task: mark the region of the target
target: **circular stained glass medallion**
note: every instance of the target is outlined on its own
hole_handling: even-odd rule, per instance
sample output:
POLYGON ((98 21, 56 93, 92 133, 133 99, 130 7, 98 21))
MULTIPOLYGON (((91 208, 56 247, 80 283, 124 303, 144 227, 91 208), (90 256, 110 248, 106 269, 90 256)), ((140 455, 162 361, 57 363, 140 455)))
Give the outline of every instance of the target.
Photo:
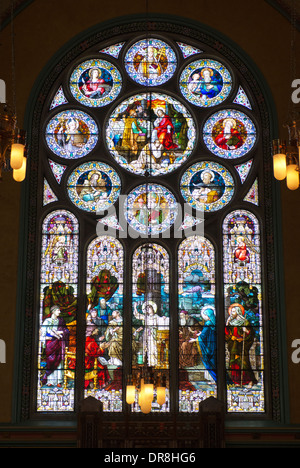
POLYGON ((155 93, 136 94, 125 100, 114 110, 109 119, 106 129, 106 140, 110 153, 121 166, 133 173, 143 175, 147 173, 154 176, 170 173, 184 163, 194 148, 196 137, 196 130, 194 121, 191 115, 184 105, 172 97, 165 94, 155 93))
POLYGON ((108 165, 104 163, 96 161, 87 162, 77 167, 70 175, 67 184, 67 189, 69 197, 74 204, 79 208, 83 210, 100 214, 116 202, 119 196, 121 188, 121 182, 117 173, 108 165))
POLYGON ((121 75, 117 68, 111 63, 104 60, 97 59, 93 59, 81 63, 72 73, 70 80, 70 88, 71 92, 77 101, 84 105, 91 107, 101 107, 109 104, 117 97, 121 90, 122 84, 122 80, 121 75))
POLYGON ((75 110, 68 110, 56 114, 49 122, 46 128, 45 136, 47 144, 53 153, 63 158, 70 159, 75 159, 83 157, 93 150, 98 140, 98 128, 95 121, 87 114, 81 111, 75 110))
POLYGON ((209 212, 220 210, 230 202, 234 192, 234 180, 230 173, 221 165, 215 162, 207 161, 202 161, 191 166, 183 175, 180 186, 183 197, 187 203, 197 210, 209 212))
POLYGON ((211 107, 220 104, 226 99, 230 92, 232 87, 232 79, 228 70, 220 62, 207 59, 202 59, 190 63, 182 72, 179 83, 181 92, 186 99, 193 104, 202 107, 211 107))
POLYGON ((139 84, 147 86, 157 86, 162 84, 169 80, 173 75, 176 69, 177 61, 175 53, 169 45, 163 41, 151 38, 149 39, 144 39, 137 42, 132 46, 129 49, 125 57, 125 68, 130 77, 139 84))
POLYGON ((142 184, 130 192, 126 200, 124 208, 126 220, 133 229, 141 234, 145 235, 158 234, 167 230, 175 221, 177 214, 178 208, 176 200, 173 194, 167 189, 159 184, 142 184))
POLYGON ((245 114, 236 110, 221 110, 210 117, 206 122, 203 129, 203 136, 204 142, 209 150, 216 155, 220 157, 230 159, 242 157, 252 149, 256 140, 256 129, 254 124, 250 118, 245 114))

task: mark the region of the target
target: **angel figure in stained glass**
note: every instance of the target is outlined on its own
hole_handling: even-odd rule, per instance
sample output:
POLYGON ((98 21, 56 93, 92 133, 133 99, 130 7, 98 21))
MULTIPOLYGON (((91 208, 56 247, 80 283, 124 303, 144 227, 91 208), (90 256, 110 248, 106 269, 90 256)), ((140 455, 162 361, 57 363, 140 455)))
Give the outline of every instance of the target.
POLYGON ((79 150, 83 147, 87 140, 83 133, 80 130, 80 123, 78 119, 74 118, 69 118, 65 123, 65 128, 63 124, 59 128, 56 135, 58 144, 69 154, 76 154, 78 150, 79 150))

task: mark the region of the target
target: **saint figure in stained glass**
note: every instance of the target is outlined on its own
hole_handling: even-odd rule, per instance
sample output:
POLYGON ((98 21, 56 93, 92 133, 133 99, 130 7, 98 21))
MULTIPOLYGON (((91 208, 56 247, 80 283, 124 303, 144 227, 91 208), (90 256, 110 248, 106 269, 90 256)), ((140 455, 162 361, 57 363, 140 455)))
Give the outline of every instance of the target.
POLYGON ((209 150, 217 156, 227 158, 238 158, 248 153, 254 146, 256 139, 256 129, 254 124, 250 118, 243 113, 235 110, 222 110, 211 116, 204 125, 203 134, 204 141, 209 150))
POLYGON ((109 165, 95 161, 90 161, 92 162, 85 163, 76 168, 71 174, 68 180, 68 194, 72 202, 81 209, 87 211, 100 213, 104 211, 118 199, 121 187, 120 179, 118 175, 109 165))
POLYGON ((73 72, 70 79, 70 89, 76 100, 85 105, 91 107, 101 107, 109 104, 117 97, 121 90, 122 79, 120 73, 112 63, 103 60, 93 59, 80 64, 73 72))
POLYGON ((208 211, 215 211, 223 208, 232 198, 234 191, 234 182, 230 173, 222 166, 214 162, 204 161, 192 166, 185 172, 181 180, 181 185, 180 185, 182 194, 187 203, 199 210, 208 211))
POLYGON ((176 56, 172 48, 163 41, 151 38, 139 41, 130 47, 125 57, 125 67, 127 72, 132 79, 138 83, 147 86, 153 86, 160 85, 169 80, 174 73, 177 63, 176 56))
POLYGON ((121 166, 134 173, 143 175, 147 173, 155 176, 171 172, 178 168, 192 152, 195 142, 195 124, 188 110, 178 101, 170 96, 156 93, 135 95, 126 100, 113 111, 106 130, 106 141, 112 155, 121 166))
POLYGON ((205 59, 201 59, 188 65, 184 70, 180 78, 180 88, 182 93, 187 100, 196 105, 202 107, 210 107, 219 104, 225 100, 231 91, 231 76, 228 70, 220 63, 216 61, 205 59))
POLYGON ((163 232, 170 228, 174 223, 177 216, 178 208, 176 200, 174 196, 169 190, 162 186, 157 184, 145 184, 135 188, 128 196, 125 203, 125 216, 130 227, 140 233, 149 235, 163 232))
POLYGON ((217 390, 217 365, 216 361, 217 353, 215 298, 215 263, 213 246, 208 240, 200 236, 190 236, 180 244, 178 252, 178 294, 179 328, 178 334, 179 340, 179 377, 180 399, 180 411, 198 411, 199 402, 211 395, 215 395, 217 390))
POLYGON ((46 140, 49 147, 55 154, 63 158, 74 159, 82 157, 89 153, 95 146, 98 140, 98 129, 94 120, 84 112, 75 110, 68 110, 60 113, 53 117, 48 124, 46 130, 46 140))

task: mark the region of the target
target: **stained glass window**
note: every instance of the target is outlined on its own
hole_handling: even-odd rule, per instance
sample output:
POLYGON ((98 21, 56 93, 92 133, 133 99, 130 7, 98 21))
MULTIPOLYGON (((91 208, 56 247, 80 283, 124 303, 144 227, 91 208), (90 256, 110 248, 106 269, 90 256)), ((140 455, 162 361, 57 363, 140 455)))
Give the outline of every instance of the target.
POLYGON ((84 385, 86 396, 92 396, 103 402, 103 411, 117 412, 122 410, 122 396, 123 334, 123 272, 124 262, 123 247, 117 239, 107 236, 101 236, 91 242, 87 250, 87 272, 86 295, 87 299, 86 312, 85 363, 84 385))
POLYGON ((180 244, 178 252, 178 319, 179 327, 178 332, 179 352, 179 412, 197 412, 199 408, 199 402, 211 396, 217 397, 217 329, 215 277, 215 255, 213 245, 205 237, 195 236, 190 236, 180 244))
POLYGON ((46 129, 46 141, 51 151, 62 158, 73 159, 80 158, 91 152, 95 146, 98 140, 98 128, 95 121, 90 116, 84 112, 76 110, 66 110, 68 111, 63 111, 51 118, 46 129))
POLYGON ((37 410, 50 412, 57 411, 67 411, 74 410, 74 383, 76 371, 76 344, 77 310, 78 266, 79 240, 79 229, 78 222, 74 215, 64 210, 51 212, 45 219, 42 228, 41 266, 40 285, 39 328, 38 382, 37 395, 37 410))
POLYGON ((115 99, 121 91, 122 81, 120 73, 113 64, 104 60, 95 60, 89 60, 79 65, 73 72, 70 79, 70 88, 73 95, 79 102, 87 106, 94 107, 98 107, 107 105, 115 99))
MULTIPOLYGON (((165 249, 157 244, 145 244, 135 251, 133 256, 132 267, 133 274, 132 279, 132 367, 134 375, 141 374, 145 362, 152 370, 154 378, 164 378, 167 382, 169 379, 169 360, 170 352, 169 329, 170 318, 169 299, 169 257, 165 249)), ((166 402, 161 406, 154 400, 152 404, 152 411, 157 411, 162 412, 169 411, 169 399, 167 394, 166 402)), ((138 399, 132 406, 134 411, 140 411, 138 399)))
POLYGON ((133 173, 145 175, 147 173, 155 176, 169 173, 181 166, 190 155, 194 147, 196 139, 196 130, 194 121, 190 113, 185 106, 176 99, 166 94, 154 93, 143 93, 131 97, 122 102, 111 114, 106 131, 106 141, 111 154, 121 166, 133 173))
POLYGON ((161 233, 169 229, 170 227, 175 221, 178 209, 177 202, 174 196, 169 190, 162 186, 157 184, 144 184, 137 187, 128 195, 125 206, 125 214, 128 224, 136 231, 142 234, 150 235, 161 233))
POLYGON ((118 198, 121 187, 121 182, 119 176, 111 167, 104 163, 97 161, 92 161, 81 165, 72 172, 67 182, 68 194, 72 202, 81 209, 84 210, 99 213, 108 209, 118 198))
POLYGON ((40 129, 38 147, 33 137, 33 168, 38 167, 38 176, 29 187, 33 200, 37 200, 37 219, 31 228, 39 240, 38 279, 34 293, 32 280, 28 292, 38 316, 31 328, 36 329, 37 342, 35 348, 34 395, 24 407, 40 415, 75 413, 81 398, 91 396, 101 401, 106 414, 131 411, 138 419, 141 411, 137 392, 134 403, 126 406, 125 387, 129 374, 137 380, 145 367, 166 384, 166 402, 160 405, 155 394, 150 411, 162 414, 173 412, 197 414, 201 402, 211 396, 224 400, 228 415, 266 415, 269 409, 265 390, 270 384, 265 351, 269 345, 266 331, 269 276, 264 271, 267 233, 273 232, 269 225, 271 201, 264 183, 270 172, 263 170, 267 144, 261 135, 268 135, 261 95, 241 70, 247 68, 233 53, 221 54, 224 49, 195 32, 191 36, 183 29, 166 32, 159 22, 152 26, 158 33, 137 35, 121 25, 122 35, 98 35, 67 56, 58 70, 49 89, 44 89, 42 112, 35 127, 40 129))
POLYGON ((155 86, 163 84, 171 78, 175 72, 177 63, 176 56, 172 48, 163 41, 153 38, 141 40, 130 47, 125 56, 125 68, 130 77, 136 82, 143 85, 151 86, 155 86))
POLYGON ((229 172, 224 167, 217 163, 209 161, 204 161, 200 163, 197 163, 188 169, 184 174, 181 181, 181 192, 186 202, 197 209, 207 211, 213 211, 220 210, 230 202, 234 194, 234 183, 233 178, 229 172))
POLYGON ((251 212, 244 210, 238 210, 226 216, 223 225, 223 231, 224 257, 223 261, 225 312, 226 371, 228 412, 263 412, 265 408, 264 395, 264 344, 262 324, 263 324, 261 262, 261 246, 259 222, 251 212))
POLYGON ((240 111, 234 110, 221 110, 211 116, 205 123, 203 133, 204 142, 209 150, 216 155, 223 158, 236 158, 246 155, 253 147, 256 140, 256 129, 254 123, 247 115, 240 111))
POLYGON ((220 63, 216 61, 204 59, 201 59, 188 65, 183 71, 180 80, 181 91, 185 98, 190 102, 201 107, 211 107, 220 104, 226 99, 230 92, 232 87, 232 79, 228 70, 220 63))

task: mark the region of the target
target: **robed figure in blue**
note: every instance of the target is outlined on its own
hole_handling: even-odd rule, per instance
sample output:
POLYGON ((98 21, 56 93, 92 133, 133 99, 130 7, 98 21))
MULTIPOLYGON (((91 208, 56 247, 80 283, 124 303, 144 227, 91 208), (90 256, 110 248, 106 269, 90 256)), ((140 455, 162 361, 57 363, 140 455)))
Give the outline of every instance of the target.
POLYGON ((216 371, 216 325, 215 314, 214 310, 211 306, 207 306, 202 309, 201 314, 204 321, 204 325, 202 330, 197 334, 197 338, 193 340, 196 341, 199 348, 202 359, 203 364, 215 382, 216 382, 217 378, 216 371))

